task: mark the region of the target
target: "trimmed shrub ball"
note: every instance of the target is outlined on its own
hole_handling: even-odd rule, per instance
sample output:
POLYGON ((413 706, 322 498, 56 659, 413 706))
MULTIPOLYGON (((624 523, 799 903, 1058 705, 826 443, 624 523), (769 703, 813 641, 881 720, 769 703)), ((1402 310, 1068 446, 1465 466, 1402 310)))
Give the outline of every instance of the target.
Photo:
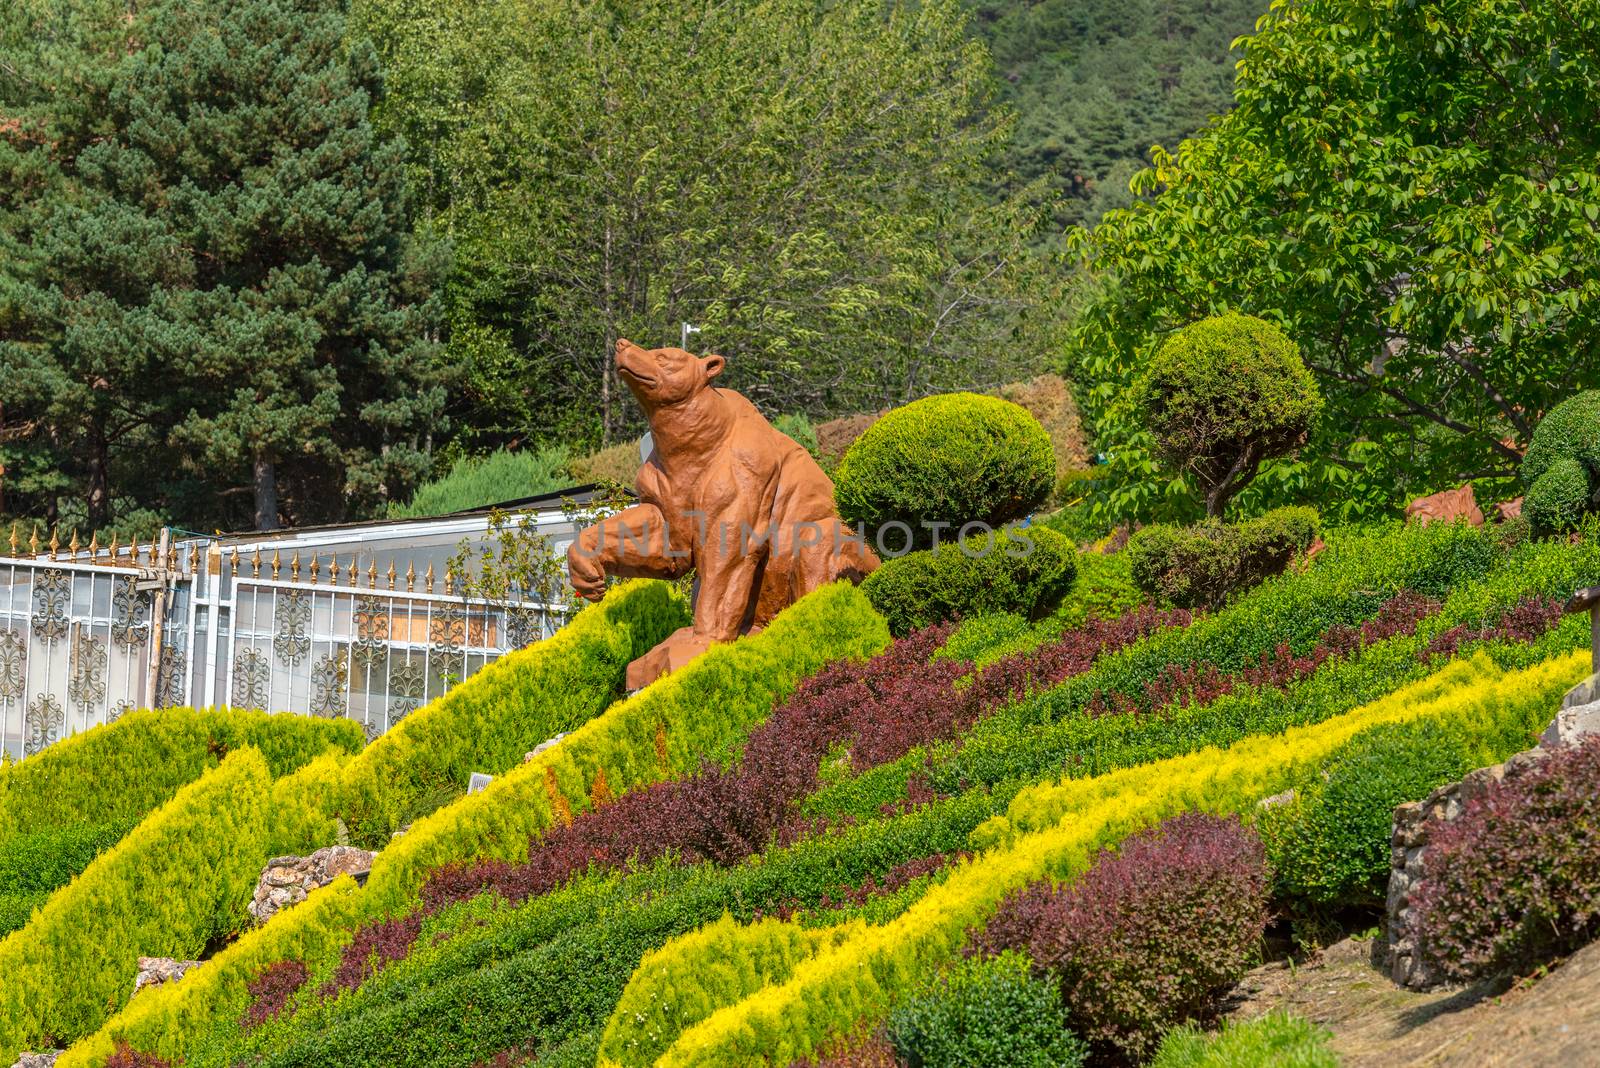
POLYGON ((902 523, 910 527, 910 547, 924 550, 936 543, 930 524, 944 524, 943 538, 954 537, 962 524, 982 521, 995 528, 1025 515, 1046 500, 1055 484, 1056 462, 1050 438, 1037 419, 1015 403, 970 393, 955 393, 926 398, 887 413, 850 446, 834 474, 836 503, 843 518, 879 541, 881 550, 901 551, 908 534, 885 524, 902 523))
POLYGON ((1052 982, 1031 976, 1027 957, 1008 952, 992 959, 959 961, 933 991, 892 1012, 887 1025, 889 1040, 907 1068, 1075 1068, 1083 1063, 1087 1048, 1068 1028, 1069 1018, 1052 982))
POLYGON ((1036 621, 1054 610, 1071 590, 1076 574, 1076 550, 1070 540, 1052 530, 1035 526, 997 530, 991 538, 977 534, 963 543, 949 542, 939 547, 885 560, 861 585, 874 607, 887 619, 891 632, 898 637, 941 621, 1008 612, 1036 621))
POLYGON ((965 953, 979 957, 1020 950, 1032 959, 1035 975, 1056 981, 1073 1027, 1089 1044, 1095 1063, 1141 1063, 1154 1054, 1165 1032, 1189 1020, 1207 1020, 1215 1014, 1216 999, 1254 965, 1268 917, 1268 878, 1262 842, 1236 819, 1189 812, 1127 838, 1117 850, 1102 850, 1091 868, 1075 881, 1060 886, 1044 880, 1006 897, 984 929, 974 934, 965 953))
POLYGON ((1134 533, 1126 549, 1134 583, 1147 594, 1183 608, 1217 609, 1230 597, 1282 572, 1299 552, 1304 551, 1318 535, 1319 517, 1313 508, 1298 506, 1277 509, 1240 524, 1224 524, 1212 519, 1188 528, 1156 524, 1134 533))
POLYGON ((1579 393, 1551 409, 1536 430, 1522 464, 1520 473, 1525 492, 1523 511, 1534 528, 1541 533, 1562 533, 1575 529, 1583 515, 1600 505, 1600 389, 1579 393))
POLYGON ((1186 473, 1203 499, 1208 516, 1220 517, 1227 502, 1254 478, 1262 462, 1290 454, 1303 444, 1324 407, 1321 394, 1295 343, 1277 326, 1252 316, 1231 313, 1194 323, 1172 334, 1150 360, 1134 394, 1155 436, 1158 456, 1172 468, 1186 473))

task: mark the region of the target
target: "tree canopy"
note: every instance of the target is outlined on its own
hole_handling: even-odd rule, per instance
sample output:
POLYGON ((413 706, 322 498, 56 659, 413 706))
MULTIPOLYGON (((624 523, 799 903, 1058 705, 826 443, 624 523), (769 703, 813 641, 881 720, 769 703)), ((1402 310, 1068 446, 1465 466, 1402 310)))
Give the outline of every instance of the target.
POLYGON ((409 232, 402 145, 376 136, 367 114, 380 85, 372 46, 346 37, 340 7, 317 0, 170 1, 128 12, 120 5, 42 3, 7 18, 0 97, 0 412, 5 465, 31 477, 7 482, 5 508, 98 528, 150 514, 181 516, 189 524, 243 525, 339 518, 407 490, 429 467, 427 435, 437 427, 445 396, 427 300, 436 266, 409 232))
POLYGON ((876 0, 594 3, 583 0, 361 0, 354 12, 392 72, 380 120, 414 146, 409 169, 439 228, 456 242, 458 269, 448 291, 451 358, 468 376, 456 416, 471 429, 467 448, 519 441, 605 442, 635 429, 638 415, 615 379, 610 357, 619 335, 647 344, 678 344, 684 321, 700 328, 690 347, 728 356, 726 382, 771 411, 805 410, 818 415, 880 408, 941 389, 999 383, 1046 358, 1056 282, 1034 270, 1025 247, 1040 214, 1036 195, 990 200, 1008 125, 994 107, 989 56, 966 35, 965 16, 952 0, 884 5, 876 0))
POLYGON ((1127 516, 1194 509, 1187 487, 1151 479, 1150 439, 1126 393, 1144 358, 1168 330, 1234 308, 1279 322, 1300 346, 1327 396, 1329 416, 1304 460, 1270 468, 1254 491, 1267 497, 1333 498, 1344 513, 1388 509, 1397 500, 1471 478, 1510 478, 1541 414, 1599 374, 1600 133, 1592 114, 1600 89, 1600 11, 1591 4, 1526 4, 1492 0, 1279 0, 1245 44, 1234 110, 1170 154, 1159 152, 1136 184, 1156 197, 1112 214, 1076 244, 1101 290, 1076 329, 1068 360, 1112 466, 1100 484, 1102 505, 1127 516))

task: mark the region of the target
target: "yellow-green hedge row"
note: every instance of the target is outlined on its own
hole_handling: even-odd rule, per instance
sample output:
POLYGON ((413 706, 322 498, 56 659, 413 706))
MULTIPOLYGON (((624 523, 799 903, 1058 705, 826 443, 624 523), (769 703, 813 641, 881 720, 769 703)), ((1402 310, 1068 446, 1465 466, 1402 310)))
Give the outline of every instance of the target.
POLYGON ((129 999, 140 955, 195 959, 213 938, 228 933, 242 912, 259 875, 267 837, 268 763, 257 749, 241 747, 180 791, 39 908, 29 923, 0 941, 0 1063, 9 1063, 24 1049, 42 1050, 93 1031, 129 999))
POLYGON ((16 833, 84 823, 101 824, 138 818, 169 799, 180 787, 196 779, 229 751, 247 746, 259 749, 273 777, 292 773, 331 747, 355 753, 365 741, 360 725, 352 721, 227 709, 170 708, 130 712, 112 723, 75 734, 18 763, 0 768, 0 839, 16 833))
POLYGON ((860 922, 824 929, 809 929, 773 918, 742 925, 725 912, 723 917, 644 956, 624 990, 599 1044, 602 1061, 638 1068, 650 1066, 680 1033, 746 992, 787 980, 801 962, 810 959, 823 949, 837 947, 865 929, 860 922))
MULTIPOLYGON (((1005 894, 1042 877, 1068 878, 1086 869, 1096 851, 1138 829, 1185 810, 1245 811, 1259 798, 1276 793, 1366 728, 1426 716, 1497 716, 1539 705, 1554 710, 1562 693, 1588 671, 1588 653, 1572 653, 1515 673, 1499 674, 1486 658, 1456 662, 1434 676, 1324 723, 1244 740, 1225 750, 1211 749, 1101 776, 1039 786, 1023 792, 985 833, 994 846, 959 869, 893 922, 859 931, 798 964, 787 979, 768 984, 753 976, 747 989, 731 983, 708 992, 725 1004, 682 1032, 656 1062, 662 1066, 780 1064, 815 1053, 830 1036, 841 1035, 860 1020, 881 1015, 893 1000, 958 951, 969 930, 983 923, 1005 894)), ((609 1049, 621 1049, 627 1043, 630 1021, 619 1016, 608 1024, 609 1049)), ((671 1036, 649 1036, 654 1045, 671 1036)))
POLYGON ((461 798, 420 821, 381 852, 364 887, 345 877, 235 942, 181 982, 153 989, 60 1059, 61 1068, 102 1064, 119 1040, 167 1058, 184 1056, 190 1041, 221 1017, 237 1018, 246 1003, 246 984, 263 966, 285 959, 319 959, 344 945, 361 922, 413 908, 429 871, 449 863, 487 857, 522 859, 531 837, 588 806, 594 792, 615 794, 698 768, 703 757, 729 759, 751 730, 807 674, 833 659, 871 656, 889 643, 887 627, 858 590, 841 582, 816 591, 781 614, 760 633, 713 649, 574 730, 562 743, 496 779, 485 791, 461 798))
POLYGON ((411 714, 372 743, 344 770, 338 808, 356 842, 376 848, 431 800, 463 793, 473 771, 499 774, 517 764, 528 750, 558 733, 570 731, 599 713, 620 694, 626 665, 691 620, 686 601, 664 582, 632 581, 613 588, 599 605, 588 607, 548 639, 499 659, 427 706, 411 714))

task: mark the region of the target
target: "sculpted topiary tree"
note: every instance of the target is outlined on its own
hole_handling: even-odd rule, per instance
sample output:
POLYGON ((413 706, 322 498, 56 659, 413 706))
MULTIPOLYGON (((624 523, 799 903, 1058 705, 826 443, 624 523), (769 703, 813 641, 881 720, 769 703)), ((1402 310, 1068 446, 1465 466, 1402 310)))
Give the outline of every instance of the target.
POLYGON ((1537 530, 1551 534, 1573 530, 1583 515, 1600 507, 1600 389, 1581 392, 1550 409, 1533 435, 1519 473, 1525 489, 1524 513, 1537 530))
POLYGON ((1190 324, 1167 339, 1149 363, 1135 397, 1155 436, 1158 455, 1169 465, 1186 473, 1203 499, 1208 516, 1220 517, 1228 501, 1251 481, 1264 461, 1290 454, 1303 444, 1323 405, 1321 395, 1294 342, 1276 326, 1254 317, 1232 313, 1190 324))

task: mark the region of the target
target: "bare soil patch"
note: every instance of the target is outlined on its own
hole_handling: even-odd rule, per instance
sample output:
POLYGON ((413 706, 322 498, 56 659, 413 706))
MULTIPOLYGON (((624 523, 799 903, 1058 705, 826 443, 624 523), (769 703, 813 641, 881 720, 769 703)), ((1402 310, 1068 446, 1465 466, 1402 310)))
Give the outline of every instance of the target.
POLYGON ((1257 968, 1235 989, 1228 1015, 1247 1020, 1279 1007, 1324 1025, 1334 1034, 1332 1045, 1347 1068, 1397 1068, 1403 1066, 1494 1068, 1568 1068, 1600 1065, 1600 943, 1589 946, 1539 979, 1510 986, 1502 982, 1423 993, 1404 990, 1391 982, 1381 964, 1381 941, 1349 938, 1330 947, 1316 960, 1296 965, 1280 962, 1257 968))

